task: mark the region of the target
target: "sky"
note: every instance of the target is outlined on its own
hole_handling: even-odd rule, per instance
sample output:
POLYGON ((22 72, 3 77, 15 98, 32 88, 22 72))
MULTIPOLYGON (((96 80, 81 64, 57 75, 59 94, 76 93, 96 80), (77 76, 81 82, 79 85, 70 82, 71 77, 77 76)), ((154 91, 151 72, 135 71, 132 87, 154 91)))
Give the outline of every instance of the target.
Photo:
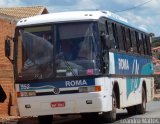
POLYGON ((160 36, 160 0, 0 0, 0 7, 12 7, 31 6, 43 6, 47 8, 50 13, 55 12, 68 11, 87 10, 107 10, 115 13, 128 20, 128 22, 132 23, 137 26, 142 27, 148 30, 148 32, 156 34, 154 35, 156 36, 160 36))

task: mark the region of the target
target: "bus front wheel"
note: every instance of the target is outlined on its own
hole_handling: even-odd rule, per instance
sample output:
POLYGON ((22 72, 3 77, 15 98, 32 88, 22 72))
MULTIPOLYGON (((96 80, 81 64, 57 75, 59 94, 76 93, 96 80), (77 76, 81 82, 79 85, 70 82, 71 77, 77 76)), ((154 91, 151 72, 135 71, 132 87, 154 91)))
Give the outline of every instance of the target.
POLYGON ((103 113, 103 117, 104 121, 111 123, 115 121, 116 119, 116 113, 117 103, 115 93, 113 90, 112 97, 112 111, 106 112, 103 113))
POLYGON ((98 119, 98 113, 81 113, 81 117, 86 120, 98 119))
POLYGON ((53 115, 46 115, 44 116, 38 116, 38 118, 39 124, 52 124, 53 119, 53 115))
POLYGON ((131 106, 126 108, 129 115, 135 115, 136 113, 136 106, 134 105, 135 106, 131 106))

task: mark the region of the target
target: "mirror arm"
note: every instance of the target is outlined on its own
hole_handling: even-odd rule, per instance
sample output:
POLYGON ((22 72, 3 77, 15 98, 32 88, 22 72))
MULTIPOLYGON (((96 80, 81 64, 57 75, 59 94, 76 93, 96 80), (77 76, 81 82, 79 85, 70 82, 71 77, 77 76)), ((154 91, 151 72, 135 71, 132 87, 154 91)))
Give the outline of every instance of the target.
POLYGON ((13 40, 14 38, 10 36, 8 36, 7 34, 6 39, 9 39, 13 40))
POLYGON ((14 43, 15 41, 15 37, 12 37, 7 35, 6 38, 7 39, 9 39, 13 41, 14 43))
POLYGON ((7 57, 12 64, 14 63, 14 60, 10 59, 12 58, 7 57))

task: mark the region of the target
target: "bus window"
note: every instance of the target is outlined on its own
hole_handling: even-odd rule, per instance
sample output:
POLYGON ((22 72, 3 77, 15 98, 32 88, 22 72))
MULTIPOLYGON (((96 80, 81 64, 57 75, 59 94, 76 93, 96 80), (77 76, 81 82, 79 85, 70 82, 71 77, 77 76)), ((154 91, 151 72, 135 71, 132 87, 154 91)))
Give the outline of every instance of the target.
POLYGON ((124 50, 123 37, 122 33, 122 29, 120 25, 117 25, 117 32, 118 36, 119 48, 120 50, 124 50))
POLYGON ((112 27, 115 41, 115 49, 118 49, 119 48, 118 41, 117 31, 117 27, 116 24, 112 23, 112 27))
POLYGON ((139 40, 139 36, 137 31, 135 31, 136 43, 137 49, 137 53, 140 53, 140 45, 139 40))
POLYGON ((137 47, 136 38, 135 34, 133 30, 130 31, 131 35, 131 38, 133 51, 135 53, 137 53, 137 47))
POLYGON ((112 48, 115 49, 115 42, 113 30, 112 23, 108 21, 108 29, 110 37, 111 42, 113 42, 112 48))
POLYGON ((126 39, 125 28, 124 27, 120 27, 122 28, 122 33, 124 46, 124 50, 127 51, 126 49, 127 45, 126 39))
POLYGON ((140 54, 144 54, 143 42, 141 33, 138 33, 139 39, 139 52, 140 54))
POLYGON ((108 24, 107 20, 105 24, 106 26, 106 34, 109 34, 108 24))
POLYGON ((148 47, 147 36, 145 34, 145 39, 146 51, 146 55, 149 55, 149 51, 148 47))
POLYGON ((133 49, 133 45, 131 35, 131 30, 129 28, 128 32, 129 30, 129 34, 130 44, 130 52, 134 52, 133 49))
POLYGON ((126 50, 127 52, 131 50, 130 49, 132 46, 130 36, 130 29, 125 29, 126 39, 126 50))
POLYGON ((145 56, 147 53, 147 48, 146 44, 145 35, 144 34, 140 34, 142 35, 143 47, 145 49, 143 49, 145 56))
POLYGON ((147 47, 148 48, 147 51, 148 55, 151 55, 151 46, 150 41, 150 37, 146 35, 146 39, 147 47))

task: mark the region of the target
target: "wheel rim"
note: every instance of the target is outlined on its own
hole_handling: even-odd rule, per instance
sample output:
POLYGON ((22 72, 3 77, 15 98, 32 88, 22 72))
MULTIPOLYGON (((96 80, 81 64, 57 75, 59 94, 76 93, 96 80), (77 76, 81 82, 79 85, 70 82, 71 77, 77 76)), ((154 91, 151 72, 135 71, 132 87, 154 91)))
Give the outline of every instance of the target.
POLYGON ((116 118, 116 100, 114 95, 113 100, 113 109, 112 107, 113 114, 113 118, 116 118))
POLYGON ((143 108, 145 112, 146 110, 146 97, 144 95, 142 106, 143 104, 143 108))

